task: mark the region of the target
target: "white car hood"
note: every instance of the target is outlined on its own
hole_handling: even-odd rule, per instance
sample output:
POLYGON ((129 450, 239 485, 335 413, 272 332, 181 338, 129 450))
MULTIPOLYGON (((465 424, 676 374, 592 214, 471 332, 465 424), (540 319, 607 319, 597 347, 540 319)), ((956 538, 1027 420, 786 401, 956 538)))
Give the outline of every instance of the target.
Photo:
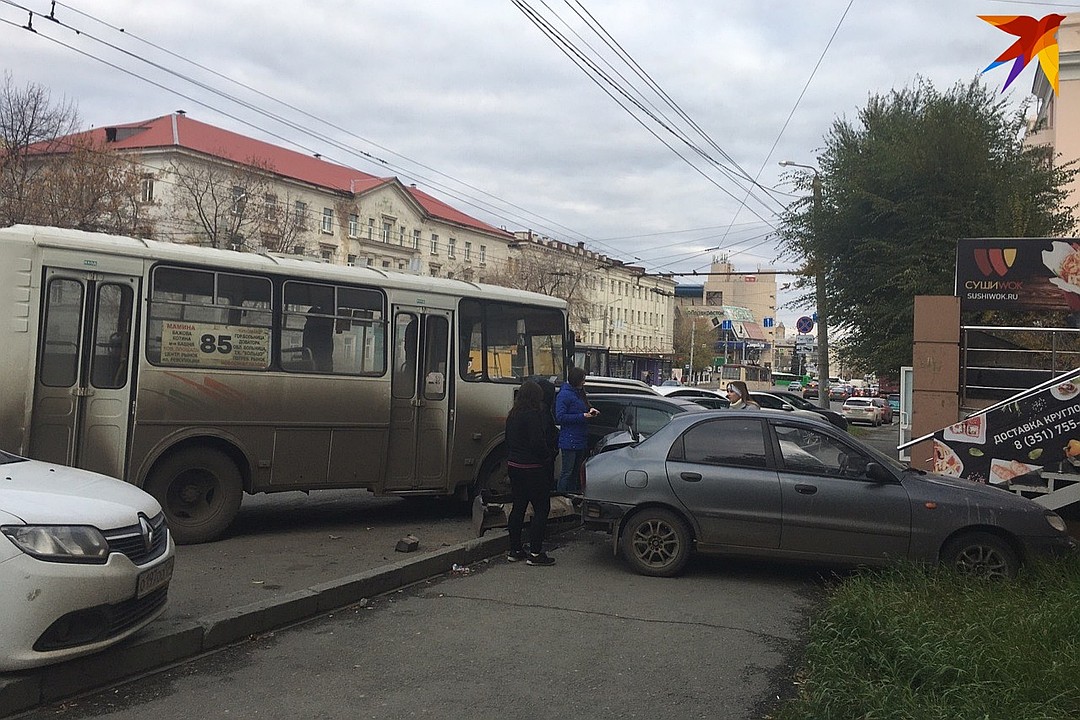
POLYGON ((103 530, 136 524, 139 511, 151 518, 160 512, 160 506, 154 498, 135 486, 114 478, 74 468, 31 460, 0 464, 0 519, 9 514, 28 524, 74 524, 93 525, 103 530))

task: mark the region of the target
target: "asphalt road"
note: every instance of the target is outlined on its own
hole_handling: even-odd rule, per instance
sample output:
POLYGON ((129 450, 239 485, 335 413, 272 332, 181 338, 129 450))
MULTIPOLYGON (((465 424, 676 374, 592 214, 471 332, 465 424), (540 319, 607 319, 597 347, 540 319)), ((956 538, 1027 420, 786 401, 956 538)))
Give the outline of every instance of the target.
POLYGON ((212 718, 495 718, 762 718, 775 706, 778 695, 788 695, 808 616, 830 576, 815 569, 768 563, 744 563, 696 557, 682 578, 658 579, 634 575, 613 557, 606 535, 578 529, 556 537, 555 566, 535 568, 497 558, 337 613, 264 636, 119 687, 22 715, 32 720, 110 717, 119 720, 212 718))

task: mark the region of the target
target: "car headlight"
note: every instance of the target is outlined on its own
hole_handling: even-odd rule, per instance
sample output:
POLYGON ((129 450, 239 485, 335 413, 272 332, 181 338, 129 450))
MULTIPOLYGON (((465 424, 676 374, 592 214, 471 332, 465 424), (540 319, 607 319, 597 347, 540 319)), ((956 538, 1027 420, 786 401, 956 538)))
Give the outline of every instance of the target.
POLYGON ((1053 512, 1046 512, 1044 516, 1049 525, 1056 530, 1063 533, 1067 531, 1067 526, 1063 519, 1057 514, 1053 512))
POLYGON ((38 559, 55 562, 75 562, 102 563, 106 561, 109 554, 109 544, 98 529, 90 526, 44 526, 2 526, 0 530, 22 551, 38 559))

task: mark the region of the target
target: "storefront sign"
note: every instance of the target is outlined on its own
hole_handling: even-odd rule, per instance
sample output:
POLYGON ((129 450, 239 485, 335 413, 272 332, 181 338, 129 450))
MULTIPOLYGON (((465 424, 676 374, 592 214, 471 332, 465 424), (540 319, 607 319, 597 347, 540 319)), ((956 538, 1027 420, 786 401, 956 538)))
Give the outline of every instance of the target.
POLYGON ((985 310, 1057 310, 1080 311, 1080 238, 1053 239, 1045 238, 1014 238, 1010 239, 960 239, 957 244, 956 277, 956 295, 960 298, 962 311, 985 310))

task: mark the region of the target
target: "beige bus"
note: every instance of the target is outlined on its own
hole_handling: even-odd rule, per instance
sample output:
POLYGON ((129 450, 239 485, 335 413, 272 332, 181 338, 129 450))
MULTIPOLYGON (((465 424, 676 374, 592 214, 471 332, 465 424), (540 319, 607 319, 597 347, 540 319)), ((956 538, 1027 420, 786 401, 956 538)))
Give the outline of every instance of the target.
POLYGON ((71 465, 126 479, 153 494, 163 505, 176 540, 192 544, 217 538, 227 529, 246 493, 364 487, 377 494, 466 496, 506 483, 501 431, 517 385, 528 376, 563 377, 568 350, 565 303, 548 296, 462 281, 325 264, 300 258, 243 253, 52 228, 17 226, 0 230, 0 282, 7 316, 0 328, 0 366, 4 374, 0 406, 0 448, 47 461, 71 465))

